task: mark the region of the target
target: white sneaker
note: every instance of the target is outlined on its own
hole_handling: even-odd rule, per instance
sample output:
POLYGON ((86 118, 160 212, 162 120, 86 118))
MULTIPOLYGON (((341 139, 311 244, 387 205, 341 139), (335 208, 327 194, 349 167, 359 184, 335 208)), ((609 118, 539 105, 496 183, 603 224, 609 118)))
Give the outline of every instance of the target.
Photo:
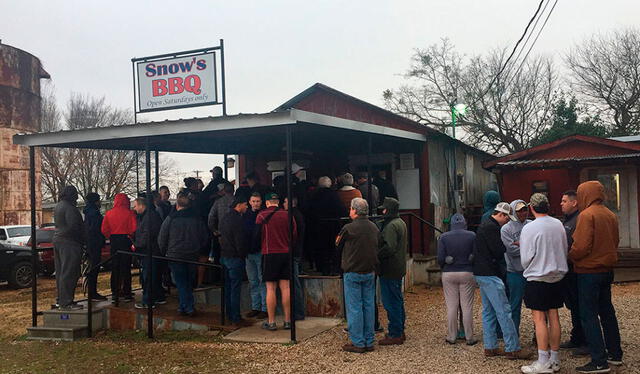
POLYGON ((552 369, 554 373, 560 371, 561 367, 560 365, 560 361, 550 361, 551 365, 551 369, 552 369))
POLYGON ((535 361, 529 365, 521 367, 521 371, 526 374, 528 373, 533 374, 537 374, 542 373, 551 374, 554 372, 551 365, 551 362, 546 362, 548 363, 543 364, 538 361, 535 361))

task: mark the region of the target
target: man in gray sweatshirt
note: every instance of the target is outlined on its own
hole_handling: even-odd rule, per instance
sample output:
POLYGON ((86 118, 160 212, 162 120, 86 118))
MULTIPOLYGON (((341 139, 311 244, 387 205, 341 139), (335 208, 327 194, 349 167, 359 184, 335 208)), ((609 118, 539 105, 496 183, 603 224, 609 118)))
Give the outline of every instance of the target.
POLYGON ((512 318, 519 336, 519 330, 521 318, 521 308, 525 290, 526 280, 523 275, 523 268, 521 264, 520 251, 520 238, 521 232, 524 226, 532 221, 528 219, 528 205, 522 200, 515 200, 510 203, 512 211, 514 211, 518 220, 509 222, 501 227, 501 237, 506 249, 505 255, 504 255, 507 267, 507 274, 506 279, 508 291, 508 296, 511 309, 512 318))
POLYGON ((535 326, 538 350, 538 360, 529 365, 521 367, 522 373, 552 373, 560 370, 560 363, 558 354, 561 332, 558 309, 562 307, 564 300, 564 292, 562 279, 568 270, 567 261, 567 240, 564 226, 558 219, 548 216, 549 202, 546 196, 539 193, 531 195, 530 204, 531 213, 535 216, 535 220, 522 228, 520 253, 524 276, 527 280, 525 291, 524 301, 527 307, 532 310, 532 316, 535 326))

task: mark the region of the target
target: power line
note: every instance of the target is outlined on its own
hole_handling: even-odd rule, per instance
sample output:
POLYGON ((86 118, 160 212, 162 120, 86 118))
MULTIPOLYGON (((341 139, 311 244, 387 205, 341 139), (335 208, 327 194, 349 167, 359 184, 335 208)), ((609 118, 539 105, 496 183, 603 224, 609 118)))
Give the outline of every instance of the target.
POLYGON ((514 63, 516 63, 519 59, 522 53, 525 49, 539 22, 546 10, 550 2, 550 0, 546 0, 545 4, 540 14, 536 19, 530 32, 522 46, 515 59, 514 58, 514 63))
POLYGON ((526 54, 518 68, 515 73, 514 76, 515 77, 518 75, 526 60, 531 51, 535 45, 541 33, 545 27, 550 17, 558 2, 558 0, 555 0, 554 4, 548 14, 543 24, 526 54))
POLYGON ((545 0, 541 0, 537 8, 535 13, 529 21, 522 35, 514 47, 511 53, 500 70, 493 78, 490 82, 487 88, 478 98, 482 98, 491 88, 494 83, 502 73, 515 53, 520 43, 525 37, 527 33, 529 28, 536 18, 540 11, 543 4, 545 0))

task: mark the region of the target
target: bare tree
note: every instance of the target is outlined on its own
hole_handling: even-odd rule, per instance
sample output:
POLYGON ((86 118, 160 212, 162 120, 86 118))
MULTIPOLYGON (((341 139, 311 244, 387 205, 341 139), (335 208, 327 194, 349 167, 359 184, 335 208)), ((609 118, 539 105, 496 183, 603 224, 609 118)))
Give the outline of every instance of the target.
MULTIPOLYGON (((43 200, 48 201, 57 201, 59 193, 63 187, 71 183, 73 178, 72 174, 74 161, 70 150, 61 148, 50 148, 46 147, 40 149, 42 160, 42 184, 43 200)), ((48 132, 58 131, 63 129, 62 116, 57 106, 55 98, 54 89, 51 84, 46 84, 43 91, 41 105, 41 132, 48 132)))
POLYGON ((630 28, 607 34, 595 35, 579 44, 566 56, 565 61, 572 74, 571 85, 582 101, 589 103, 595 111, 602 119, 610 121, 613 125, 611 132, 615 135, 626 135, 637 134, 640 130, 640 29, 630 28))
POLYGON ((512 152, 524 149, 550 125, 557 91, 557 79, 551 60, 543 57, 532 58, 523 64, 513 62, 495 79, 505 62, 507 54, 505 49, 491 51, 487 54, 469 57, 460 55, 446 38, 441 43, 433 45, 424 50, 417 50, 412 58, 410 68, 404 77, 413 84, 405 85, 396 90, 386 90, 383 94, 386 106, 392 111, 444 132, 451 124, 451 108, 458 102, 466 104, 470 111, 458 121, 457 125, 462 127, 461 138, 469 144, 494 153, 512 152))
MULTIPOLYGON (((57 201, 58 194, 62 187, 71 184, 77 187, 80 195, 84 197, 90 192, 98 192, 107 200, 111 200, 117 193, 124 192, 133 196, 136 192, 136 152, 117 150, 56 148, 42 148, 43 164, 42 170, 43 190, 46 200, 57 201)), ((106 104, 104 98, 98 99, 72 93, 64 114, 57 109, 52 89, 44 94, 42 109, 42 131, 57 131, 65 129, 76 129, 123 125, 130 121, 130 115, 125 111, 113 108, 106 104)), ((161 179, 173 173, 175 166, 171 159, 163 159, 159 171, 161 179)), ((144 184, 144 157, 139 157, 139 165, 141 184, 144 184)))

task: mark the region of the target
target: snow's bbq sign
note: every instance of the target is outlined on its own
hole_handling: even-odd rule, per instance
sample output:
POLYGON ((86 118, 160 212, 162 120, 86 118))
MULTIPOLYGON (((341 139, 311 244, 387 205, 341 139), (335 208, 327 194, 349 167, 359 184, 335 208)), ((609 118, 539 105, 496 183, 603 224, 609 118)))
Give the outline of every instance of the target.
POLYGON ((133 59, 136 108, 137 113, 208 105, 224 104, 224 86, 222 90, 222 101, 218 100, 217 73, 216 67, 218 60, 223 64, 223 53, 222 46, 204 49, 133 59), (217 51, 220 58, 216 58, 217 51))

